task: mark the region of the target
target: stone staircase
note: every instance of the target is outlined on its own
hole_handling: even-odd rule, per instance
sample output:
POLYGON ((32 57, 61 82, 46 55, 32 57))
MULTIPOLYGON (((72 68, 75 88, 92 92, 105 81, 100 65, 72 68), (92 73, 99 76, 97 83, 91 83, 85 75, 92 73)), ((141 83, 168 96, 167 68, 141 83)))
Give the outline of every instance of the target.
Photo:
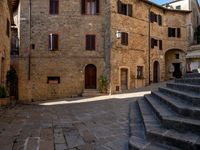
POLYGON ((193 73, 191 74, 187 74, 181 79, 177 79, 172 83, 167 83, 165 87, 161 87, 156 91, 152 91, 150 95, 145 95, 144 97, 139 99, 135 108, 131 108, 130 116, 130 121, 131 135, 129 141, 129 145, 131 150, 176 150, 200 150, 200 73, 193 73), (139 119, 135 117, 131 117, 137 113, 139 119))

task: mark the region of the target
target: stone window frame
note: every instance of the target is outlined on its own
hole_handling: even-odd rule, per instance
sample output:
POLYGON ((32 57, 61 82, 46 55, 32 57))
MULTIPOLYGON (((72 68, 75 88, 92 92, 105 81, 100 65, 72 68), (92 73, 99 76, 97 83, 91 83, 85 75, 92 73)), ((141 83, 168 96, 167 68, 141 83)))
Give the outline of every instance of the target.
POLYGON ((137 74, 136 75, 137 79, 144 79, 144 66, 142 65, 137 65, 137 71, 136 69, 137 74), (139 72, 140 72, 140 73, 139 74, 139 72))
POLYGON ((128 43, 129 39, 129 34, 126 32, 121 32, 121 44, 125 46, 128 46, 129 41, 128 43))

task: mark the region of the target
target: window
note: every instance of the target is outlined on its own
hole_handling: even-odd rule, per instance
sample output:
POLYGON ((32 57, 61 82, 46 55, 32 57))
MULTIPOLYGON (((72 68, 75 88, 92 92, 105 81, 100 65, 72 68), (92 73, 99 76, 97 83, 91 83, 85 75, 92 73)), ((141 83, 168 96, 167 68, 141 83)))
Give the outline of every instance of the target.
POLYGON ((176 7, 177 10, 181 10, 181 5, 179 5, 177 6, 176 7))
POLYGON ((154 12, 150 12, 150 14, 149 18, 152 23, 154 22, 158 22, 158 23, 161 27, 162 23, 162 16, 160 15, 155 14, 154 12))
POLYGON ((156 46, 159 46, 159 50, 162 50, 162 40, 158 40, 153 38, 151 38, 151 47, 152 49, 156 46), (159 44, 160 45, 158 45, 158 44, 159 44))
POLYGON ((125 4, 123 3, 119 0, 118 1, 117 3, 118 7, 118 13, 121 14, 126 15, 132 17, 132 5, 130 4, 125 4))
POLYGON ((179 28, 168 28, 168 37, 176 37, 180 38, 181 36, 181 29, 179 28))
POLYGON ((7 24, 6 27, 7 25, 6 29, 6 33, 9 38, 10 34, 10 23, 8 19, 7 20, 7 24))
POLYGON ((59 1, 57 0, 50 0, 50 4, 49 13, 52 14, 58 14, 59 5, 59 1))
POLYGON ((81 10, 82 14, 92 15, 96 15, 99 14, 100 10, 99 12, 100 8, 100 4, 99 0, 81 0, 81 10))
POLYGON ((94 35, 86 35, 86 50, 95 50, 96 49, 96 45, 95 47, 96 43, 96 36, 94 35))
POLYGON ((53 77, 47 77, 47 83, 50 84, 60 84, 60 77, 56 76, 51 76, 53 77))
POLYGON ((49 50, 53 51, 58 50, 58 35, 56 34, 50 34, 49 37, 49 50))
POLYGON ((121 44, 124 45, 128 45, 128 33, 122 32, 121 35, 121 44))
POLYGON ((175 58, 178 59, 180 58, 180 55, 179 54, 175 54, 175 58))
POLYGON ((143 77, 143 66, 137 66, 137 79, 142 79, 143 77))

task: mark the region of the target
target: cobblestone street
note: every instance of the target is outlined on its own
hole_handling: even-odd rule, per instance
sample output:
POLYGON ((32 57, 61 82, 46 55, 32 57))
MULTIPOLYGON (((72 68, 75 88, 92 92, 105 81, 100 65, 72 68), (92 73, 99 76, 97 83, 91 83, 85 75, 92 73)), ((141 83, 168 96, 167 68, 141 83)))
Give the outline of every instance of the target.
POLYGON ((1 109, 0 113, 0 150, 128 150, 129 126, 129 105, 134 102, 137 98, 149 92, 149 90, 154 89, 159 85, 154 83, 154 85, 138 90, 123 94, 108 96, 104 96, 92 98, 81 98, 65 99, 47 102, 35 103, 28 105, 18 105, 13 108, 5 109, 1 109))

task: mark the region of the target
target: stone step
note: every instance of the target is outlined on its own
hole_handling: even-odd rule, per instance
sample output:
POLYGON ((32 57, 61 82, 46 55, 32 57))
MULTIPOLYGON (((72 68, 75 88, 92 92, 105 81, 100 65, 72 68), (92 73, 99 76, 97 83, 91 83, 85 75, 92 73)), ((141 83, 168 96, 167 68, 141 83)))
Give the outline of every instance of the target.
POLYGON ((163 126, 167 128, 172 128, 181 132, 185 132, 189 131, 195 133, 197 132, 200 133, 200 120, 198 120, 190 118, 183 117, 174 112, 165 104, 160 101, 155 97, 151 95, 145 95, 145 98, 151 106, 154 111, 157 115, 161 121, 163 126))
POLYGON ((185 103, 182 103, 184 102, 178 99, 174 99, 174 97, 167 96, 160 92, 156 91, 155 91, 151 93, 153 94, 152 95, 159 99, 159 100, 163 102, 169 106, 175 111, 178 113, 187 117, 197 118, 200 119, 200 109, 199 107, 195 107, 189 104, 185 103))
POLYGON ((130 146, 129 150, 180 150, 180 149, 170 146, 169 146, 162 144, 154 142, 144 139, 134 136, 130 136, 132 137, 129 140, 129 146, 130 146))
POLYGON ((83 97, 90 97, 101 96, 106 95, 101 93, 96 89, 85 89, 82 94, 83 97))
POLYGON ((197 95, 188 93, 181 91, 176 90, 165 87, 161 87, 160 86, 159 91, 167 95, 172 96, 177 99, 177 98, 183 100, 183 101, 188 103, 194 106, 200 106, 200 97, 197 95))
POLYGON ((200 149, 200 139, 198 135, 190 132, 186 133, 177 132, 176 130, 163 128, 160 123, 149 104, 143 99, 139 101, 138 101, 144 124, 146 130, 146 134, 148 138, 149 139, 158 141, 162 143, 174 146, 183 150, 195 150, 200 149))
POLYGON ((200 78, 182 78, 180 79, 175 79, 175 83, 182 83, 194 85, 200 85, 200 78))
POLYGON ((200 96, 200 85, 194 85, 179 83, 167 83, 166 85, 167 87, 172 89, 181 91, 188 92, 192 94, 194 94, 200 96))
POLYGON ((182 77, 187 78, 197 78, 195 77, 200 78, 200 73, 187 73, 182 77))

